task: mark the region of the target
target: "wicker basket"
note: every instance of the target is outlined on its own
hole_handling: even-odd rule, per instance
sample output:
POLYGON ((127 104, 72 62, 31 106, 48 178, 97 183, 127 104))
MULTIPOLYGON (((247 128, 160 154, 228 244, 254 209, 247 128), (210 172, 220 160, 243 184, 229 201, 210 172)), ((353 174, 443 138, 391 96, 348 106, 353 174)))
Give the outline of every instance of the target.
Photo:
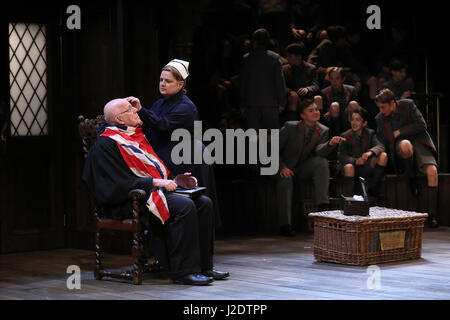
POLYGON ((314 218, 314 255, 316 260, 352 265, 367 265, 412 259, 417 259, 421 257, 422 237, 424 223, 428 214, 376 207, 371 207, 369 216, 345 216, 342 211, 334 211, 314 213, 309 214, 314 218))

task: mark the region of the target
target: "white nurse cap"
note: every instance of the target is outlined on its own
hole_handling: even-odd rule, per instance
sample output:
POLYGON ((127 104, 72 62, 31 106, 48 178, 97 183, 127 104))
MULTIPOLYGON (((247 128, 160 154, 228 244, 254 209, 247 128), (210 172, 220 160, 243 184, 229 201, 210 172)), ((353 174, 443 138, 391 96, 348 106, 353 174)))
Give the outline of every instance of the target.
POLYGON ((189 76, 188 68, 189 66, 189 62, 177 59, 174 59, 170 61, 166 66, 171 66, 178 70, 184 80, 185 79, 189 76))

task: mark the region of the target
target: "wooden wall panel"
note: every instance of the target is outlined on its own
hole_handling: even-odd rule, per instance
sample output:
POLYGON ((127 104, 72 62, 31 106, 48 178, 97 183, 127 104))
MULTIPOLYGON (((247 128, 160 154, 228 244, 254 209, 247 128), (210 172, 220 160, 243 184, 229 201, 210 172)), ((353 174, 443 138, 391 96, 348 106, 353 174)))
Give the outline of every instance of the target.
MULTIPOLYGON (((227 181, 223 180, 218 181, 217 188, 221 210, 223 227, 220 232, 224 234, 237 235, 262 234, 276 234, 278 230, 278 224, 275 181, 270 179, 257 179, 252 181, 246 180, 227 181)), ((421 192, 418 200, 411 195, 406 179, 401 176, 387 175, 382 185, 385 190, 387 198, 387 207, 409 211, 428 212, 428 196, 425 176, 419 176, 418 180, 421 188, 421 192)), ((306 214, 311 211, 309 207, 314 207, 312 200, 312 185, 308 188, 304 188, 299 197, 304 201, 293 200, 293 223, 298 231, 308 231, 306 214)), ((439 214, 438 218, 441 226, 450 226, 450 203, 448 199, 450 192, 450 174, 439 174, 439 214)), ((342 188, 340 179, 332 179, 330 189, 335 191, 342 188)))
MULTIPOLYGON (((1 240, 0 253, 45 249, 61 248, 65 246, 64 211, 62 198, 64 181, 63 176, 64 165, 61 156, 63 149, 61 134, 62 120, 60 108, 61 102, 60 64, 61 60, 59 49, 59 6, 46 7, 44 3, 31 3, 25 6, 18 2, 0 4, 0 75, 0 125, 2 132, 0 143, 0 163, 2 179, 0 186, 0 192, 4 197, 0 203, 0 236, 1 240), (10 84, 9 35, 9 22, 45 24, 46 84, 46 107, 48 132, 41 136, 10 136, 10 100, 10 84)), ((34 90, 27 84, 19 84, 26 94, 18 100, 29 99, 27 92, 34 90)), ((31 109, 24 112, 24 118, 32 119, 36 110, 31 109)), ((26 70, 27 60, 26 57, 23 61, 24 70, 26 70)), ((30 76, 32 80, 36 74, 30 76)), ((33 54, 33 49, 28 52, 33 54)))

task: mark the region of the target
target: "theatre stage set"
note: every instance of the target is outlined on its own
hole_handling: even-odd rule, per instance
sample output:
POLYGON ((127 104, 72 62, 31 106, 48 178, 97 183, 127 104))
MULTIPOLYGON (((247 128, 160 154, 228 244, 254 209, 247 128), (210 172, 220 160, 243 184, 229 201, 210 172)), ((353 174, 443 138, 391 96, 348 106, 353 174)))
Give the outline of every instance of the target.
MULTIPOLYGON (((382 29, 364 33, 382 40, 388 33, 387 23, 394 20, 399 8, 403 10, 417 41, 420 83, 428 86, 428 92, 444 92, 430 97, 426 116, 433 139, 440 138, 439 228, 417 227, 413 233, 394 226, 386 230, 372 230, 364 253, 416 248, 416 252, 396 261, 369 261, 365 264, 348 263, 346 253, 338 252, 336 259, 321 259, 323 252, 331 253, 336 243, 321 230, 319 239, 311 217, 298 222, 310 225, 293 237, 281 237, 274 230, 276 219, 274 212, 273 186, 264 181, 227 181, 218 179, 223 227, 215 242, 215 267, 230 273, 230 278, 204 286, 174 285, 164 272, 146 272, 140 285, 117 279, 94 280, 95 263, 92 209, 87 191, 81 180, 84 157, 77 129, 78 115, 92 118, 102 113, 104 103, 115 97, 138 96, 147 107, 159 98, 158 85, 161 66, 173 58, 190 57, 193 31, 204 22, 202 13, 221 15, 211 1, 107 1, 64 1, 56 3, 48 1, 2 2, 0 6, 0 72, 3 76, 0 82, 0 259, 0 300, 80 299, 123 300, 344 300, 444 300, 450 299, 450 176, 448 172, 448 140, 447 75, 442 72, 442 61, 448 61, 446 54, 440 47, 442 33, 448 20, 440 3, 431 1, 425 8, 416 4, 393 4, 388 1, 374 1, 382 9, 382 29), (23 110, 18 107, 27 93, 34 97, 23 110), (80 8, 81 25, 69 17, 77 14, 74 4, 80 8), (37 85, 20 87, 20 79, 37 85), (434 17, 431 25, 421 16, 434 17), (435 97, 440 97, 440 115, 435 97)), ((427 197, 411 201, 406 183, 388 177, 385 181, 389 207, 423 213, 427 197)), ((131 265, 129 238, 109 235, 106 240, 104 266, 119 270, 131 265)), ((372 2, 331 0, 322 2, 332 7, 331 23, 339 24, 356 17, 367 19, 366 9, 372 2)), ((321 225, 335 232, 349 231, 338 240, 356 250, 358 240, 349 243, 353 231, 335 221, 321 225)))
MULTIPOLYGON (((215 266, 220 270, 230 271, 230 276, 227 280, 216 281, 207 286, 176 285, 164 274, 145 274, 141 286, 118 280, 95 280, 93 271, 95 262, 93 252, 79 249, 63 249, 10 254, 0 256, 0 299, 59 299, 156 300, 374 300, 448 300, 450 296, 450 231, 448 227, 441 227, 437 229, 425 229, 423 236, 423 245, 421 259, 379 264, 375 266, 355 266, 315 261, 314 254, 313 234, 298 235, 292 238, 282 238, 277 236, 257 237, 234 237, 216 240, 215 266), (75 272, 66 269, 72 265, 78 265, 81 271, 80 285, 78 290, 74 280, 70 278, 75 272)), ((132 260, 128 255, 106 254, 107 267, 122 269, 124 265, 131 266, 132 260)))

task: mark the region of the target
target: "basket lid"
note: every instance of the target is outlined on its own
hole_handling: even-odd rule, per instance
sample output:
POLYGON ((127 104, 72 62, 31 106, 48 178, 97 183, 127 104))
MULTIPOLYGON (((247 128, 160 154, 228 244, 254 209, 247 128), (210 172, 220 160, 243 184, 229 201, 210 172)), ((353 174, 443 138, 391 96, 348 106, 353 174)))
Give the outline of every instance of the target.
POLYGON ((417 218, 427 218, 429 214, 401 210, 381 207, 370 207, 368 216, 345 216, 342 210, 329 211, 319 212, 313 212, 308 215, 314 217, 322 217, 351 222, 359 222, 377 220, 394 219, 417 218))

